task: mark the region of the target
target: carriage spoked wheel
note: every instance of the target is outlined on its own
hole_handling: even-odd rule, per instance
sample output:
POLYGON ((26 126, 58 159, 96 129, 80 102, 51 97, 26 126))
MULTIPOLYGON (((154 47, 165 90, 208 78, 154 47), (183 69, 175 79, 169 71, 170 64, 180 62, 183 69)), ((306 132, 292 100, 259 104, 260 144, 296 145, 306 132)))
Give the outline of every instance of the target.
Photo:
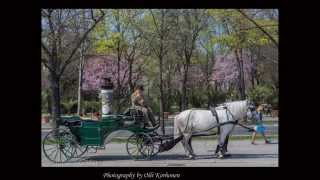
POLYGON ((45 137, 42 144, 43 144, 43 151, 45 156, 51 161, 57 163, 62 163, 67 161, 71 159, 75 153, 75 152, 73 144, 76 144, 75 139, 72 133, 69 131, 65 129, 61 128, 56 128, 48 133, 45 137))
POLYGON ((159 135, 157 134, 159 133, 154 132, 151 134, 149 135, 152 137, 153 143, 153 148, 154 146, 153 151, 152 153, 151 156, 152 157, 156 156, 159 152, 160 150, 160 146, 162 143, 162 141, 159 135))
POLYGON ((131 158, 135 160, 150 159, 152 156, 154 148, 153 140, 152 139, 148 134, 144 133, 135 133, 129 137, 126 144, 126 148, 128 153, 131 158))
POLYGON ((88 151, 88 146, 79 144, 77 141, 72 141, 71 143, 71 147, 73 154, 73 156, 71 157, 75 158, 79 158, 88 151))

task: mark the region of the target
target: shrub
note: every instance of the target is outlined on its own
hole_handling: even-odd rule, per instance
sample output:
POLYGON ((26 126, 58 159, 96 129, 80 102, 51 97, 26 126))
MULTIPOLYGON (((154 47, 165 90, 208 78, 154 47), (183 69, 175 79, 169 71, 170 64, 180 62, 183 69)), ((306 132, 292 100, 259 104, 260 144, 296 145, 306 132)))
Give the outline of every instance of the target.
POLYGON ((83 105, 84 111, 85 113, 96 112, 100 112, 101 102, 99 101, 83 101, 83 105))
POLYGON ((154 114, 159 114, 160 108, 160 103, 158 99, 159 98, 149 98, 150 106, 154 114))
POLYGON ((220 91, 217 91, 213 89, 211 89, 210 94, 210 100, 212 103, 217 105, 218 104, 225 102, 228 96, 228 93, 220 91))
POLYGON ((271 104, 273 109, 279 109, 278 102, 278 95, 276 95, 272 97, 270 104, 271 104))
POLYGON ((193 106, 191 107, 200 108, 207 104, 208 100, 207 93, 207 91, 202 88, 193 88, 191 91, 190 95, 189 96, 190 104, 193 106))
POLYGON ((41 94, 41 109, 42 113, 48 113, 48 103, 47 99, 48 97, 48 93, 46 91, 42 91, 41 94))
POLYGON ((41 107, 42 113, 47 113, 51 114, 51 98, 49 90, 42 90, 41 93, 41 107))
POLYGON ((62 102, 61 105, 61 110, 62 114, 65 114, 76 113, 77 109, 77 101, 75 100, 70 99, 70 100, 62 102))
POLYGON ((250 100, 254 102, 256 104, 260 104, 267 103, 272 104, 273 101, 277 101, 277 93, 275 93, 271 87, 264 85, 260 85, 258 86, 257 86, 253 89, 250 90, 248 94, 250 100))
POLYGON ((232 88, 233 89, 231 89, 227 92, 225 94, 225 100, 223 101, 227 101, 227 100, 231 101, 235 101, 240 99, 240 96, 238 91, 232 88))

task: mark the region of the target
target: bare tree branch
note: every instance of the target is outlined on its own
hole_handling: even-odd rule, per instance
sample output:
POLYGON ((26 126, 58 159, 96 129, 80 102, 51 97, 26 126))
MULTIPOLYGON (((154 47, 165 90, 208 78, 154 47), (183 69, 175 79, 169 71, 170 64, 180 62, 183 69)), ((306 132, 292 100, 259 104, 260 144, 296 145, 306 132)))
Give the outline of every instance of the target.
POLYGON ((268 36, 269 40, 270 39, 278 48, 279 46, 276 40, 267 32, 258 24, 252 19, 243 12, 242 10, 238 9, 237 11, 240 13, 247 19, 251 22, 258 28, 267 36, 268 36))
POLYGON ((154 23, 158 34, 160 35, 161 34, 159 30, 158 24, 155 19, 155 17, 151 9, 149 10, 152 16, 153 20, 154 23))
POLYGON ((49 50, 45 45, 41 39, 41 45, 44 50, 47 54, 49 56, 51 56, 51 54, 49 50))
POLYGON ((59 74, 60 77, 61 75, 64 71, 66 67, 69 63, 71 63, 73 55, 75 54, 77 50, 83 42, 87 37, 87 36, 95 27, 103 18, 105 15, 105 13, 102 13, 102 14, 95 22, 84 34, 80 40, 72 51, 68 58, 67 59, 62 67, 61 72, 59 74))
MULTIPOLYGON (((252 27, 239 29, 240 31, 244 31, 253 29, 257 29, 258 27, 254 26, 256 27, 252 27)), ((270 25, 264 25, 259 27, 273 27, 278 26, 277 24, 272 24, 270 25)))
POLYGON ((47 69, 53 73, 55 73, 55 72, 48 64, 46 59, 41 58, 41 61, 47 69))

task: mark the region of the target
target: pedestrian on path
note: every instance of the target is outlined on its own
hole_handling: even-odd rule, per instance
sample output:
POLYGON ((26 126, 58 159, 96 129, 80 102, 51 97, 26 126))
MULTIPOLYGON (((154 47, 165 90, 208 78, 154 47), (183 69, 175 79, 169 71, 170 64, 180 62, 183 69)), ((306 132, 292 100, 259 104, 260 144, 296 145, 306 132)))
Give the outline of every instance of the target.
POLYGON ((256 127, 255 125, 254 130, 255 130, 252 135, 252 140, 251 144, 255 144, 255 140, 257 133, 260 133, 264 138, 266 144, 269 144, 270 142, 267 138, 265 134, 265 126, 264 128, 262 120, 263 116, 262 114, 263 108, 263 107, 261 104, 256 110, 254 115, 256 120, 256 127))

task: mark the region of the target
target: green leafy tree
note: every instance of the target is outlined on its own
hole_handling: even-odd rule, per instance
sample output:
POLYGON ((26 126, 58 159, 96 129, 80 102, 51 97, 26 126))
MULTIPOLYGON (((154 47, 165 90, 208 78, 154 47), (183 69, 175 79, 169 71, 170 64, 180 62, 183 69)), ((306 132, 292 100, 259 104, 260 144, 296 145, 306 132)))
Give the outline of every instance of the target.
POLYGON ((41 13, 42 15, 42 27, 41 44, 42 56, 41 60, 44 65, 49 71, 49 77, 50 87, 52 98, 52 115, 55 127, 57 121, 60 117, 60 97, 61 99, 60 90, 60 84, 61 78, 69 64, 77 59, 75 56, 81 44, 84 42, 88 35, 102 19, 104 16, 104 12, 101 10, 93 11, 95 10, 89 10, 85 13, 89 14, 87 19, 89 26, 86 31, 82 31, 84 25, 80 22, 78 17, 82 10, 58 9, 43 9, 41 13))

